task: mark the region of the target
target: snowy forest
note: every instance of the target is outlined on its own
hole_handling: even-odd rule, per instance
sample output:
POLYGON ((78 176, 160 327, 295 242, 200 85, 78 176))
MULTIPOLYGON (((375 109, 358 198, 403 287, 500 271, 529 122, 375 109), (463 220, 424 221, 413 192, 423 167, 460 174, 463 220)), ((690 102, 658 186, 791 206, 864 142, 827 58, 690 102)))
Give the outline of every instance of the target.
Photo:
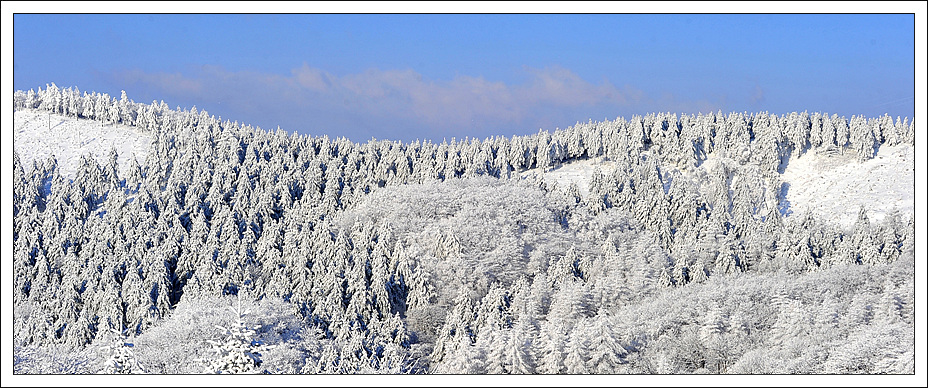
POLYGON ((14 153, 12 266, 13 296, 14 373, 29 374, 100 373, 190 374, 197 373, 343 374, 747 374, 914 373, 915 214, 896 210, 878 219, 863 207, 850 227, 810 212, 789 213, 781 176, 791 161, 813 152, 870 160, 884 147, 914 147, 915 125, 904 118, 827 115, 823 113, 650 114, 583 124, 522 136, 403 142, 372 139, 365 143, 264 129, 214 117, 203 110, 170 108, 162 101, 149 104, 51 85, 44 89, 13 92, 15 110, 132 127, 152 137, 145 157, 138 160, 111 151, 107 163, 82 155, 74 177, 64 176, 54 155, 40 155, 30 162, 14 153), (578 161, 608 160, 614 168, 593 170, 588 185, 558 185, 540 178, 543 173, 578 161))

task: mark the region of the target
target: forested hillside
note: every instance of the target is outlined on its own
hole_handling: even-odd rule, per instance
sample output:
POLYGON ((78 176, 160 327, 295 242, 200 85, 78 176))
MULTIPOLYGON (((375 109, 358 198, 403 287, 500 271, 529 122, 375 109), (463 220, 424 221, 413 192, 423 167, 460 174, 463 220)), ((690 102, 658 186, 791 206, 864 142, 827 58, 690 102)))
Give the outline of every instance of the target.
POLYGON ((189 373, 242 371, 284 373, 914 373, 914 217, 910 207, 882 213, 878 222, 862 207, 850 228, 835 217, 786 210, 783 174, 791 163, 810 153, 848 156, 862 162, 878 157, 881 150, 914 148, 915 126, 906 119, 851 117, 813 113, 652 114, 583 124, 527 136, 403 143, 377 139, 361 144, 344 139, 269 131, 217 118, 204 111, 171 109, 164 102, 147 104, 52 85, 43 90, 13 93, 16 111, 61 115, 92 123, 125 125, 152 140, 143 159, 127 158, 113 151, 104 163, 82 156, 71 179, 52 157, 14 154, 13 269, 15 368, 18 373, 108 372, 189 373), (608 161, 611 168, 593 171, 587 186, 558 185, 529 173, 594 159, 608 161))

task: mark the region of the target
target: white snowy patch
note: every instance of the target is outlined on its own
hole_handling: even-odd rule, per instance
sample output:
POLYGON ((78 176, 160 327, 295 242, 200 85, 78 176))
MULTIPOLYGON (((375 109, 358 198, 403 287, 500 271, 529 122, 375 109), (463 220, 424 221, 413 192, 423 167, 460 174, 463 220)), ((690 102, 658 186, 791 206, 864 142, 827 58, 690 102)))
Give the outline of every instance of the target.
POLYGON ((37 110, 17 110, 14 114, 14 148, 19 155, 24 166, 30 166, 34 160, 41 164, 51 155, 55 155, 61 172, 64 177, 73 179, 80 164, 80 156, 91 155, 102 165, 106 163, 110 150, 115 147, 118 154, 119 173, 124 174, 127 170, 129 159, 134 155, 141 164, 147 155, 152 139, 152 135, 130 126, 105 124, 99 121, 69 117, 37 110))
MULTIPOLYGON (((862 163, 858 162, 854 151, 846 150, 844 154, 817 149, 810 150, 800 157, 792 157, 780 180, 787 184, 786 201, 780 205, 787 210, 786 219, 810 211, 815 215, 849 228, 854 224, 861 206, 866 207, 871 222, 880 222, 890 211, 897 210, 901 215, 914 214, 914 150, 911 145, 904 144, 893 146, 882 146, 874 158, 862 163)), ((601 157, 565 163, 542 173, 540 169, 532 169, 519 174, 523 180, 540 174, 547 183, 556 183, 559 189, 564 190, 572 183, 576 183, 581 194, 585 197, 594 171, 598 168, 606 177, 614 171, 615 163, 601 157)), ((698 169, 708 169, 722 160, 711 155, 698 169)), ((694 170, 680 170, 687 179, 693 179, 694 170)), ((677 166, 664 166, 668 170, 677 169, 677 166)))
POLYGON ((520 175, 522 179, 528 179, 536 175, 541 174, 542 178, 548 183, 556 183, 558 189, 564 190, 572 183, 576 184, 581 195, 585 197, 589 191, 589 184, 592 178, 594 172, 597 168, 604 176, 609 176, 616 169, 616 163, 603 157, 597 157, 595 158, 580 160, 562 164, 542 173, 537 169, 533 169, 522 172, 520 175))
POLYGON ((892 146, 882 146, 875 157, 862 163, 858 162, 853 152, 847 152, 843 155, 812 150, 798 158, 792 158, 780 179, 789 185, 786 198, 789 210, 795 215, 807 211, 846 226, 854 225, 861 205, 866 208, 871 222, 882 220, 888 212, 896 210, 903 214, 914 214, 914 149, 910 144, 892 146))

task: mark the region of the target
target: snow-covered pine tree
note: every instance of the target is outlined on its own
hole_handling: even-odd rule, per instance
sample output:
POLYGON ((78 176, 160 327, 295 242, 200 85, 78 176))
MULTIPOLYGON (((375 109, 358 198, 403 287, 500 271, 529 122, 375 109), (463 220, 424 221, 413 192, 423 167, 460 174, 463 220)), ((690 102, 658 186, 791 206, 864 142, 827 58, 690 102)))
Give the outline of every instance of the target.
POLYGON ((833 114, 830 121, 835 133, 835 145, 843 151, 849 144, 851 136, 847 118, 842 116, 840 118, 837 114, 833 114))
POLYGON ((812 124, 808 112, 797 113, 792 111, 786 119, 786 126, 784 135, 794 150, 796 156, 802 155, 809 146, 809 141, 812 124))
POLYGON ((566 342, 565 351, 566 355, 563 361, 566 373, 571 374, 588 374, 592 372, 588 367, 588 363, 590 359, 590 348, 584 331, 588 330, 592 322, 590 322, 591 318, 583 318, 573 329, 569 334, 566 342))
POLYGON ((207 340, 213 353, 212 357, 200 360, 205 364, 204 373, 211 374, 245 374, 261 373, 260 367, 262 363, 260 352, 267 348, 262 342, 252 339, 261 326, 249 327, 244 323, 244 316, 250 313, 242 305, 241 296, 238 296, 236 306, 230 306, 230 309, 236 317, 235 323, 230 327, 226 328, 220 326, 216 327, 223 331, 224 338, 219 340, 207 340))
POLYGON ((507 358, 511 364, 510 374, 531 374, 535 372, 535 363, 534 344, 536 336, 536 328, 528 309, 524 309, 521 314, 517 318, 509 336, 509 342, 507 348, 507 358))
POLYGON ((544 374, 558 374, 564 372, 564 363, 565 351, 564 347, 566 342, 568 329, 563 320, 556 317, 551 317, 553 318, 542 322, 537 341, 533 344, 537 355, 537 363, 536 372, 544 374))
POLYGON ((132 349, 134 344, 128 341, 128 335, 124 332, 120 332, 113 329, 109 329, 109 344, 100 348, 109 354, 99 373, 104 374, 134 374, 145 373, 145 371, 140 365, 132 349))
POLYGON ((608 315, 602 314, 593 319, 593 327, 588 329, 589 338, 590 344, 588 366, 590 371, 599 374, 613 374, 618 372, 619 365, 626 363, 625 359, 629 352, 620 344, 616 335, 613 329, 614 324, 608 315))
POLYGON ((858 157, 858 161, 862 162, 873 158, 875 151, 879 146, 879 142, 871 127, 866 121, 863 116, 852 116, 849 126, 850 130, 850 141, 854 148, 858 157))
POLYGON ((513 361, 519 362, 521 360, 514 360, 510 359, 511 354, 510 349, 512 345, 512 331, 509 329, 504 329, 494 325, 481 330, 476 345, 485 351, 486 357, 486 372, 489 374, 507 374, 512 373, 512 365, 513 361))

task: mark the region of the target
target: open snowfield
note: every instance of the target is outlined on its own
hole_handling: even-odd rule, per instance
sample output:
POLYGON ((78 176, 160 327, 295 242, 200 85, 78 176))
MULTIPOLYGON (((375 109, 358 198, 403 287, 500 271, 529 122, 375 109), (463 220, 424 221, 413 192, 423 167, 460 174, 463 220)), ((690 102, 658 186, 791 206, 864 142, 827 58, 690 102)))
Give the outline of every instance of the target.
POLYGON ((870 221, 880 221, 890 212, 895 209, 904 214, 912 214, 914 210, 914 150, 911 145, 904 144, 893 146, 883 146, 873 159, 860 163, 853 153, 839 154, 811 151, 798 158, 792 159, 780 179, 789 185, 786 197, 788 204, 788 215, 809 211, 818 216, 835 221, 847 227, 854 224, 861 206, 866 207, 870 221))
MULTIPOLYGON (((914 214, 914 150, 911 145, 903 144, 894 146, 883 146, 873 159, 860 163, 853 152, 848 151, 844 154, 825 152, 821 150, 810 150, 800 157, 792 159, 780 179, 787 185, 786 200, 780 207, 785 210, 785 217, 797 216, 807 211, 846 227, 854 226, 861 206, 866 207, 871 222, 879 222, 891 211, 898 210, 900 214, 914 214)), ((550 183, 556 183, 558 188, 565 189, 572 183, 576 183, 582 196, 587 196, 590 179, 597 168, 605 175, 611 174, 616 164, 600 157, 566 163, 544 172, 541 177, 550 183)), ((521 173, 523 180, 541 173, 537 168, 521 173)), ((700 168, 705 168, 710 164, 705 164, 700 168)))
POLYGON ((72 180, 79 166, 81 155, 92 155, 101 165, 106 163, 111 148, 116 147, 120 174, 127 171, 128 163, 133 154, 141 164, 147 155, 148 148, 152 141, 152 136, 133 127, 124 125, 108 125, 97 121, 75 118, 33 110, 17 110, 14 115, 14 147, 24 165, 31 165, 34 160, 42 164, 51 154, 56 156, 61 173, 72 180))
POLYGON ((543 173, 538 169, 532 169, 524 172, 520 175, 522 179, 528 179, 535 175, 541 174, 542 178, 548 183, 556 183, 558 188, 565 189, 572 183, 576 184, 581 195, 585 197, 589 191, 589 184, 596 168, 605 176, 612 174, 616 167, 616 163, 601 157, 574 161, 557 166, 543 173))

